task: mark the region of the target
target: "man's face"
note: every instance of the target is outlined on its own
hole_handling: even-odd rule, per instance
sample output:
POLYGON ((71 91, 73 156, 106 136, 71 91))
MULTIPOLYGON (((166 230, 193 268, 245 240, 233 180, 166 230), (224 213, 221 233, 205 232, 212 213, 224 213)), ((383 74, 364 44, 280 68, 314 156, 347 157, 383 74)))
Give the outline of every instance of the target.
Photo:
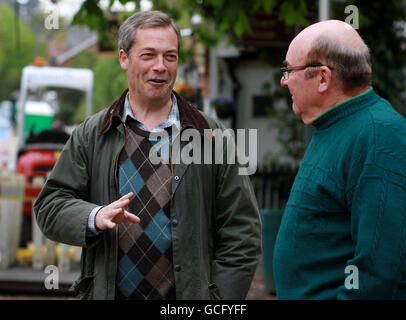
POLYGON ((134 92, 136 100, 145 104, 152 104, 156 106, 165 105, 169 101, 176 77, 178 64, 178 39, 176 33, 172 27, 150 27, 137 29, 135 42, 131 48, 128 56, 122 49, 120 52, 120 64, 122 69, 126 71, 130 90, 134 92))
MULTIPOLYGON (((316 83, 315 78, 305 79, 305 70, 290 71, 287 80, 282 77, 280 82, 283 87, 287 87, 291 93, 292 101, 292 109, 295 114, 301 117, 304 123, 309 124, 312 122, 312 107, 316 102, 316 83)), ((305 58, 307 55, 307 51, 304 47, 293 41, 288 50, 285 61, 287 67, 302 66, 306 64, 305 58)))

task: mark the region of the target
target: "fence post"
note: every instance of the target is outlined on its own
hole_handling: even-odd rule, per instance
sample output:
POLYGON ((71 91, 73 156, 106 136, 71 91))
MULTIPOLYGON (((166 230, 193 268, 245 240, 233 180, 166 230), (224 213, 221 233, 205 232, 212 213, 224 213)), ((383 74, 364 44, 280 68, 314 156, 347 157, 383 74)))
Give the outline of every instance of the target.
POLYGON ((25 186, 25 181, 23 176, 10 171, 2 170, 0 176, 0 268, 8 268, 16 259, 16 255, 20 238, 22 216, 21 215, 25 186))
POLYGON ((60 247, 58 261, 58 268, 60 272, 65 272, 70 271, 70 246, 66 244, 60 243, 59 245, 60 247))
POLYGON ((44 261, 44 238, 42 233, 38 226, 36 219, 35 214, 32 214, 32 232, 33 250, 32 265, 33 269, 38 270, 43 270, 45 264, 44 261))
MULTIPOLYGON (((37 223, 35 214, 33 209, 31 214, 32 222, 33 253, 32 264, 33 269, 38 270, 43 270, 45 265, 45 260, 49 259, 50 252, 48 254, 46 258, 47 251, 50 251, 46 246, 45 248, 45 238, 37 223)), ((32 183, 33 187, 42 187, 45 183, 45 179, 42 177, 35 177, 32 183)), ((32 205, 33 207, 33 202, 32 205)))

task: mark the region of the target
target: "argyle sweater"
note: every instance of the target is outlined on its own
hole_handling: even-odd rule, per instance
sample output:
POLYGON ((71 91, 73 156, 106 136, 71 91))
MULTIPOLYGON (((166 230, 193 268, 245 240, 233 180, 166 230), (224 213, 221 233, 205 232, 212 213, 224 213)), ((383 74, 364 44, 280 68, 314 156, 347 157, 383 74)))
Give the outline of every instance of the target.
POLYGON ((366 92, 331 109, 314 121, 315 131, 296 178, 283 216, 274 251, 274 273, 278 299, 373 299, 406 298, 406 119, 397 113, 387 101, 381 98, 370 88, 366 92))
POLYGON ((119 240, 118 261, 116 284, 116 299, 154 300, 175 298, 175 292, 172 256, 172 237, 170 223, 170 206, 172 175, 168 152, 171 141, 170 133, 165 138, 154 140, 149 137, 149 133, 138 128, 133 118, 127 116, 126 127, 126 143, 119 157, 119 169, 118 176, 120 197, 132 191, 134 195, 128 208, 129 212, 137 215, 141 220, 140 224, 135 224, 125 221, 118 224, 118 236, 119 240), (152 163, 149 156, 151 148, 155 148, 162 160, 159 164, 152 163))

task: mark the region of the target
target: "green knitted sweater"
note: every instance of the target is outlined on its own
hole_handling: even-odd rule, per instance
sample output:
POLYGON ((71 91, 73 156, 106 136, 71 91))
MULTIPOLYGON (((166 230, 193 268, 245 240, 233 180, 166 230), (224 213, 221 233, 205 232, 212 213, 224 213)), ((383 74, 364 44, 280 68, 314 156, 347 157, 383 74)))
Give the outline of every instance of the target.
POLYGON ((371 89, 331 109, 314 121, 315 131, 296 178, 283 216, 274 250, 274 272, 278 299, 379 299, 406 298, 406 119, 397 113, 387 101, 380 97, 371 89))

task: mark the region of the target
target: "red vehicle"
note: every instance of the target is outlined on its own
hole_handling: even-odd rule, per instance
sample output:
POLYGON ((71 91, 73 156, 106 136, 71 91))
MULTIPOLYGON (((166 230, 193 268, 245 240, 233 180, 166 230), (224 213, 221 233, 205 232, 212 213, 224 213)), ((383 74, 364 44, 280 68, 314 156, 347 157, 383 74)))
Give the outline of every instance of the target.
MULTIPOLYGON (((26 179, 26 195, 28 198, 35 199, 38 195, 42 187, 33 185, 33 181, 35 177, 43 177, 44 181, 45 181, 47 175, 52 169, 55 164, 64 145, 69 138, 68 134, 62 130, 58 129, 52 130, 53 129, 41 131, 38 135, 30 135, 25 145, 19 149, 17 157, 17 172, 24 175, 26 179)), ((23 224, 20 245, 25 246, 31 240, 32 232, 32 201, 25 201, 23 209, 23 224)))

